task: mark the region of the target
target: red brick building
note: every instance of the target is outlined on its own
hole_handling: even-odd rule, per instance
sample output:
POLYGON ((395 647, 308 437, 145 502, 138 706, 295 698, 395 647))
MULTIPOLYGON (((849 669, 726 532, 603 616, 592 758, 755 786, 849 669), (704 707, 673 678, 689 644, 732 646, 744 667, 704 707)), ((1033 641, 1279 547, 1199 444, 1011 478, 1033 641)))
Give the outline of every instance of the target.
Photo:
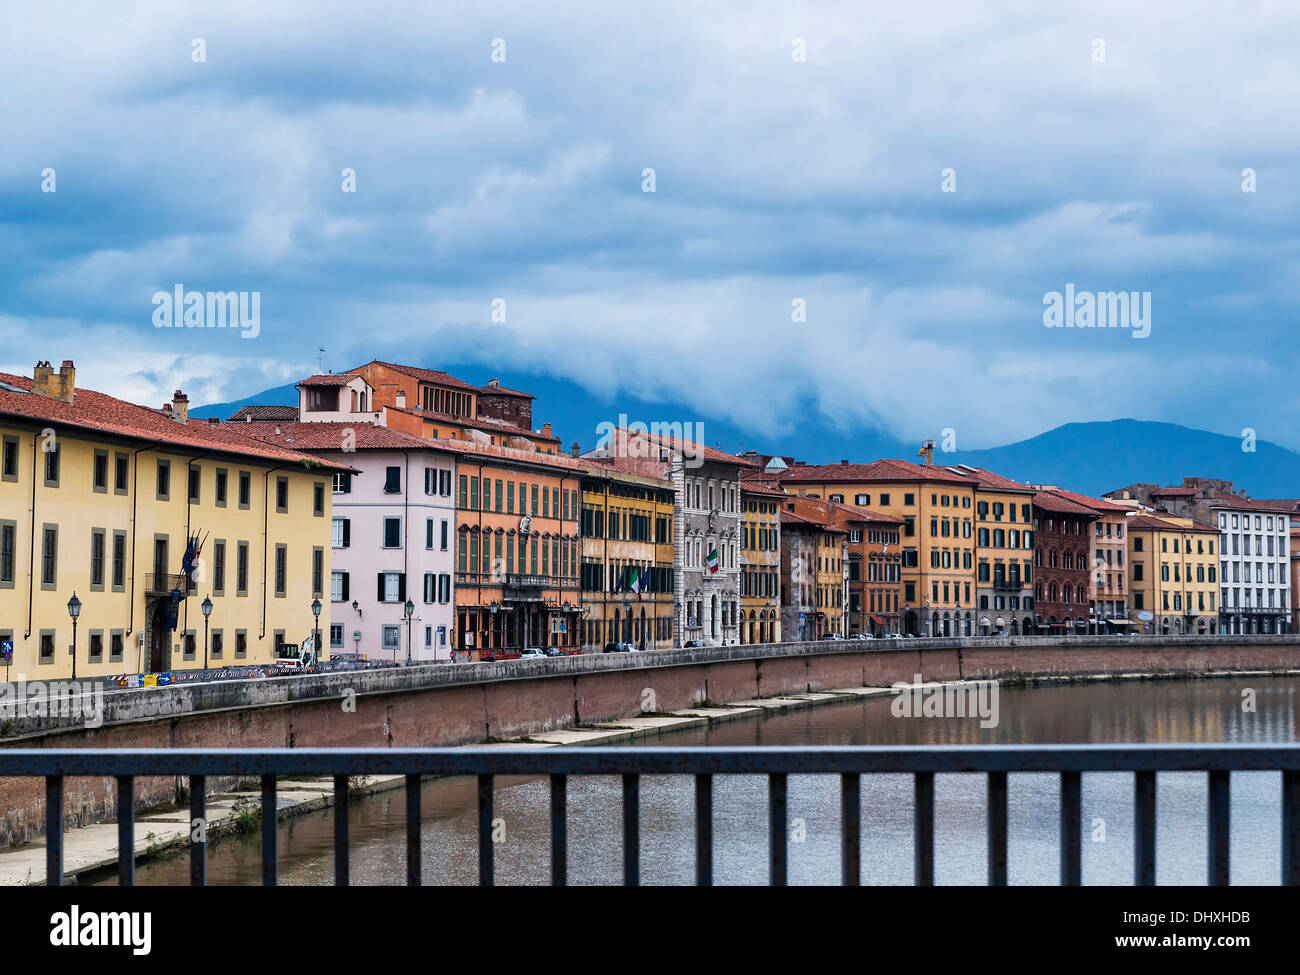
POLYGON ((1100 517, 1097 511, 1073 501, 1056 490, 1043 490, 1033 496, 1035 538, 1035 629, 1040 635, 1084 633, 1088 623, 1092 524, 1100 517))

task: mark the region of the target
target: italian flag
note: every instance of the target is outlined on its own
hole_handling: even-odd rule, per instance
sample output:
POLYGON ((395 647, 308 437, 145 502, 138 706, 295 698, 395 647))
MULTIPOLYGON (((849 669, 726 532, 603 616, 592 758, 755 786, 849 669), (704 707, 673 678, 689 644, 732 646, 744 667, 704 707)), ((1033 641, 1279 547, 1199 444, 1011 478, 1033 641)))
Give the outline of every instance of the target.
POLYGON ((719 566, 719 559, 716 547, 710 550, 707 559, 708 568, 710 573, 717 573, 719 566))
POLYGON ((629 568, 628 573, 630 581, 629 588, 634 592, 640 594, 644 588, 644 581, 639 569, 634 566, 629 568))

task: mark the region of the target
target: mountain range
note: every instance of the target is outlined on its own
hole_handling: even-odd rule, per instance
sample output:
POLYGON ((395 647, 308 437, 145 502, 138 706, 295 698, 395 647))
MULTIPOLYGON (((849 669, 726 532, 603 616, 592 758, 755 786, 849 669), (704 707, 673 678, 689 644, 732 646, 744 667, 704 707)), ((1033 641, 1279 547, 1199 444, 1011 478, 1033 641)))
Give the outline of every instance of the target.
MULTIPOLYGON (((1212 476, 1230 480, 1256 498, 1300 498, 1300 453, 1261 439, 1246 450, 1242 439, 1165 422, 1115 419, 1068 423, 1024 440, 996 447, 946 452, 936 448, 935 464, 974 464, 1023 482, 1054 484, 1094 496, 1133 483, 1180 484, 1184 475, 1212 476)), ((535 394, 534 427, 549 421, 566 446, 576 440, 584 451, 595 445, 598 423, 620 421, 699 422, 699 411, 684 405, 649 401, 621 393, 616 400, 596 394, 569 380, 511 371, 505 384, 535 394)), ((797 429, 775 442, 727 422, 703 419, 703 442, 734 454, 748 450, 792 456, 808 463, 867 462, 884 456, 916 460, 919 444, 903 442, 879 430, 842 430, 809 404, 797 429)), ((210 404, 189 410, 197 418, 229 416, 244 405, 296 405, 299 399, 293 384, 267 389, 232 402, 210 404)), ((489 377, 477 366, 446 366, 445 370, 469 382, 485 383, 489 377)))

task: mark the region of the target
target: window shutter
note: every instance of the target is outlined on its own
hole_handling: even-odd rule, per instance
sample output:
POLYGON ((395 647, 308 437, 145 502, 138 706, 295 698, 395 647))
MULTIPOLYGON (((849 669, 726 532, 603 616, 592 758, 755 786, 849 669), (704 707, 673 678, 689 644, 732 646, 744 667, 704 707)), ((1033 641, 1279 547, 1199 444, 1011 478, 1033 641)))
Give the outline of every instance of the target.
POLYGON ((351 487, 352 473, 344 473, 342 476, 342 493, 351 493, 351 487))
POLYGON ((406 590, 406 573, 398 573, 398 602, 403 603, 405 602, 407 597, 406 590))
POLYGON ((384 602, 385 596, 385 578, 384 573, 378 573, 378 600, 380 603, 384 602))
POLYGON ((347 602, 350 600, 350 573, 345 572, 341 574, 342 590, 342 601, 347 602))
POLYGON ((343 519, 342 546, 345 548, 350 547, 350 519, 343 519))

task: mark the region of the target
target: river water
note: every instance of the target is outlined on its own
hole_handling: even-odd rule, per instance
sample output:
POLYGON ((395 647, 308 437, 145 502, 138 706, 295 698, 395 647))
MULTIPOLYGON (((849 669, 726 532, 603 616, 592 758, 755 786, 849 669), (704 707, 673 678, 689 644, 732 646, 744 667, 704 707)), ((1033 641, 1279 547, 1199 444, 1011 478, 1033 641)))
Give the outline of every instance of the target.
MULTIPOLYGON (((887 697, 833 704, 662 735, 639 743, 685 748, 704 745, 756 745, 1221 742, 1283 742, 1300 740, 1296 677, 1186 681, 1163 680, 1000 689, 998 726, 984 729, 977 718, 897 718, 887 697)), ((763 776, 714 776, 714 876, 717 884, 767 883, 767 791, 763 776)), ((641 782, 641 878, 647 884, 690 884, 694 879, 693 781, 686 776, 647 776, 641 782)), ((569 881, 576 884, 621 883, 621 785, 616 777, 571 777, 568 789, 569 881)), ((477 883, 477 784, 470 778, 431 780, 422 788, 425 884, 477 883)), ((983 775, 951 774, 935 776, 935 880, 941 884, 984 884, 986 877, 986 789, 983 775)), ((1131 773, 1090 773, 1083 776, 1083 883, 1130 885, 1132 876, 1133 777, 1131 773)), ((1250 772, 1231 775, 1231 879, 1234 884, 1278 884, 1280 877, 1280 773, 1250 772)), ((863 883, 888 885, 912 883, 913 781, 906 775, 862 776, 863 883)), ((1206 776, 1202 773, 1159 773, 1157 784, 1157 882, 1202 885, 1206 879, 1206 776)), ((496 877, 499 884, 549 884, 549 782, 544 779, 498 779, 494 814, 503 821, 504 835, 496 847, 496 877)), ((1009 881, 1014 884, 1056 884, 1058 875, 1058 775, 1021 773, 1009 775, 1009 881)), ((839 883, 839 780, 834 775, 789 777, 789 880, 791 884, 839 883)), ((350 806, 352 884, 404 884, 404 796, 399 789, 350 806)), ((288 821, 279 828, 279 883, 289 885, 333 883, 332 815, 324 811, 288 821)), ((210 884, 260 884, 260 836, 226 838, 209 847, 210 884)), ((137 884, 188 884, 188 857, 139 865, 137 884)))

